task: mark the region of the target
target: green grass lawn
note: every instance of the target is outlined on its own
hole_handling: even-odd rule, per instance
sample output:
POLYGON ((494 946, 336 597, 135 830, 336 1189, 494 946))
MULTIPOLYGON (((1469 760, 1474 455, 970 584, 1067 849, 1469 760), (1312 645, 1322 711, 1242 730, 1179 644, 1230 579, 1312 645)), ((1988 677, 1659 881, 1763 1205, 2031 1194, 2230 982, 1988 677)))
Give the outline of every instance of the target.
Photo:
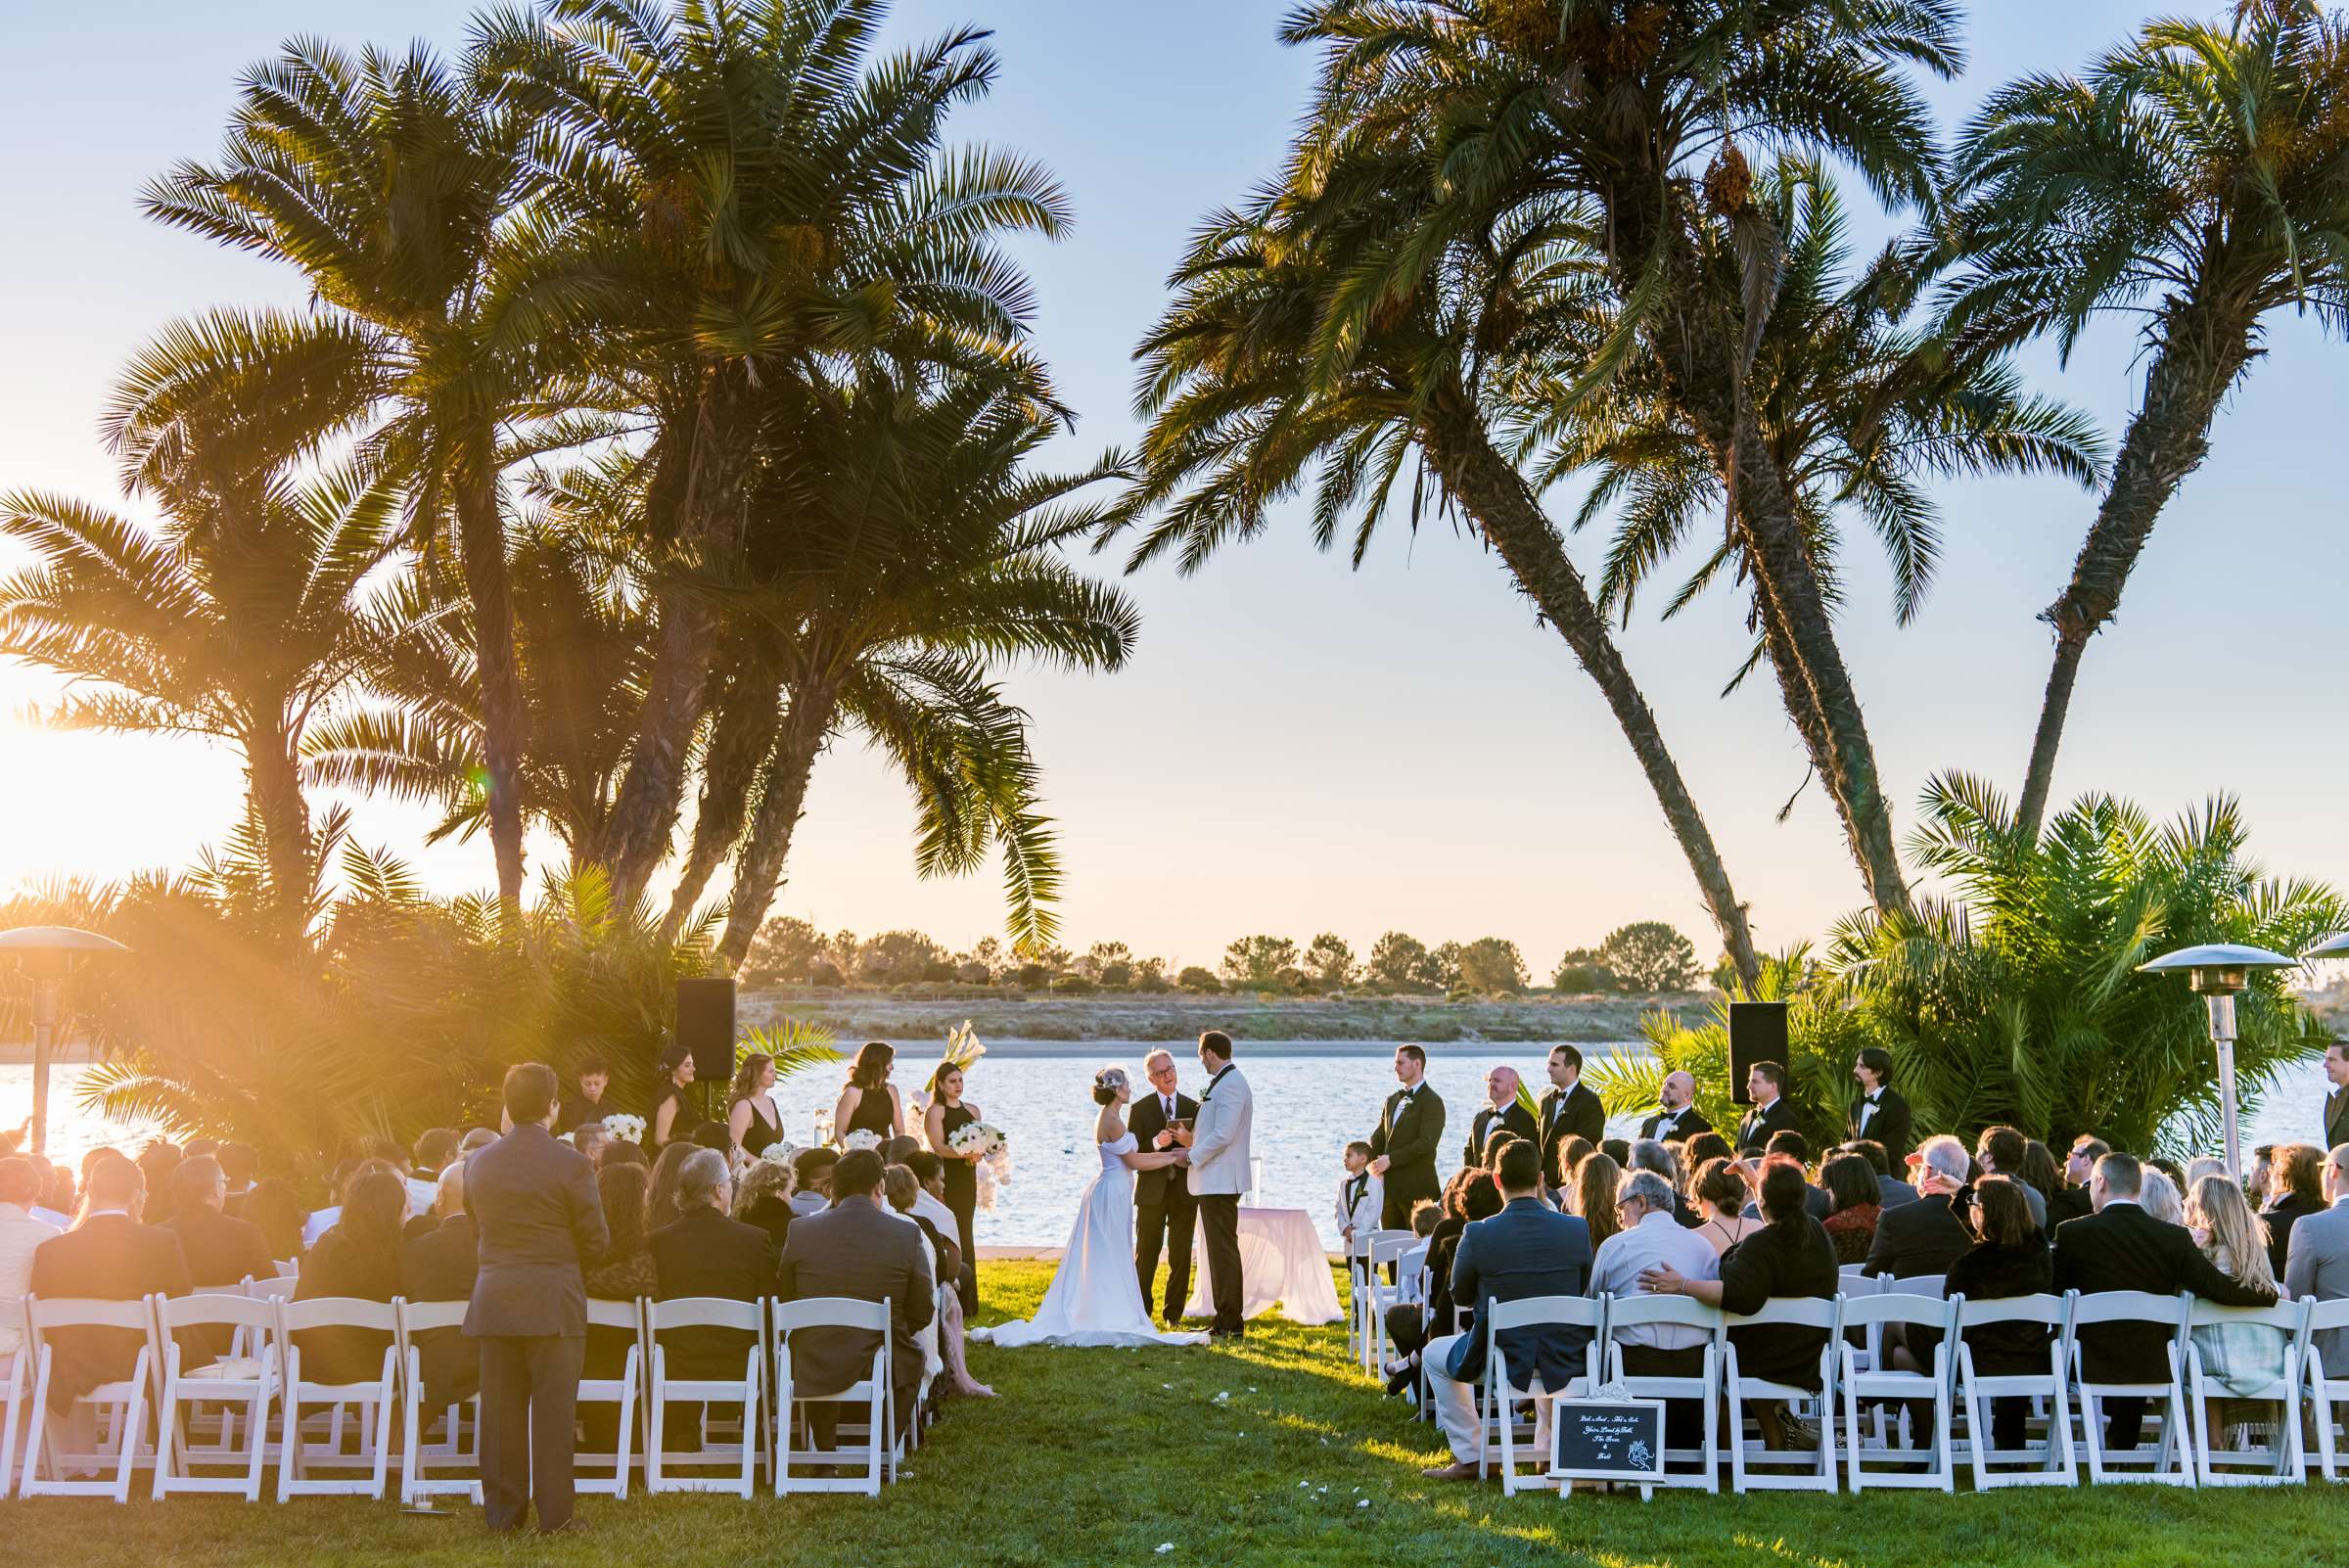
MULTIPOLYGON (((392 1503, 314 1499, 284 1506, 189 1498, 163 1504, 47 1499, 0 1503, 8 1559, 24 1564, 199 1564, 218 1568, 560 1560, 582 1567, 758 1563, 887 1565, 1149 1563, 1160 1557, 1198 1564, 1483 1565, 1770 1563, 1937 1568, 1939 1564, 2159 1565, 2242 1561, 2276 1565, 2349 1562, 2349 1496, 2323 1488, 2185 1493, 2156 1487, 2004 1492, 1988 1497, 1871 1493, 1864 1497, 1658 1495, 1501 1498, 1497 1489, 1425 1484, 1418 1470, 1443 1458, 1432 1431, 1353 1373, 1340 1325, 1307 1331, 1270 1320, 1236 1350, 1094 1351, 973 1349, 974 1370, 1003 1397, 951 1407, 899 1483, 877 1500, 850 1497, 588 1499, 579 1505, 590 1533, 550 1555, 542 1542, 491 1540, 469 1509, 438 1518, 405 1516, 392 1503)), ((1049 1279, 1049 1264, 993 1264, 985 1270, 986 1320, 1029 1313, 1049 1279)))

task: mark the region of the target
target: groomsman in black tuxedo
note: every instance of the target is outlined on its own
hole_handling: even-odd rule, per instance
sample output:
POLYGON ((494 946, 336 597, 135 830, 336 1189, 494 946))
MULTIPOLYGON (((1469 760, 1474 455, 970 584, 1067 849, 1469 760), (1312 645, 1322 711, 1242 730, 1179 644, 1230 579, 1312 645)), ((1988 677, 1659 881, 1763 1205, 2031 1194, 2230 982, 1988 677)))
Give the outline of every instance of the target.
POLYGON ((1781 1130, 1799 1131, 1794 1107, 1784 1098, 1790 1078, 1783 1064, 1766 1061, 1754 1064, 1748 1073, 1747 1091, 1754 1108, 1741 1120, 1735 1141, 1739 1154, 1763 1154, 1772 1134, 1781 1130))
POLYGON ((1693 1076, 1684 1071, 1675 1071, 1666 1077, 1659 1088, 1659 1111, 1641 1122, 1639 1138, 1661 1141, 1684 1140, 1699 1133, 1713 1130, 1711 1124, 1692 1107, 1697 1085, 1693 1076))
POLYGON ((2337 1039, 2328 1044, 2324 1060, 2325 1075, 2331 1086, 2323 1107, 2323 1121, 2325 1129, 2325 1147, 2328 1150, 2349 1142, 2349 1041, 2337 1039))
POLYGON ((1483 1167, 1491 1138, 1504 1132, 1533 1142, 1538 1134, 1534 1116, 1517 1100, 1522 1081, 1516 1070, 1505 1065, 1493 1068, 1486 1081, 1488 1103, 1476 1111, 1461 1161, 1466 1166, 1483 1167))
MULTIPOLYGON (((1169 1278, 1163 1315, 1170 1328, 1178 1324, 1190 1290, 1196 1209, 1182 1169, 1173 1167, 1136 1173, 1134 1179, 1136 1231, 1134 1259, 1146 1314, 1150 1310, 1162 1247, 1168 1261, 1169 1278)), ((1169 1051, 1152 1051, 1143 1064, 1152 1091, 1134 1096, 1128 1109, 1128 1127, 1143 1152, 1160 1152, 1175 1146, 1173 1125, 1197 1118, 1198 1101, 1178 1091, 1177 1066, 1169 1051)))
POLYGON ((1408 1229, 1410 1210, 1419 1199, 1439 1199, 1442 1191, 1435 1166, 1445 1125, 1445 1108, 1439 1096, 1425 1083, 1425 1050, 1419 1045, 1406 1043, 1397 1047, 1394 1067, 1401 1087, 1387 1098, 1379 1126, 1369 1140, 1374 1155, 1369 1171, 1383 1179, 1382 1228, 1408 1229))
POLYGON ((1863 1091, 1850 1108, 1847 1136, 1849 1140, 1871 1139, 1884 1146, 1891 1170, 1903 1169, 1913 1140, 1912 1118, 1908 1100, 1891 1086, 1894 1063, 1890 1053, 1879 1046, 1867 1046, 1861 1051, 1852 1074, 1863 1091))
POLYGON ((1553 1189, 1563 1184, 1557 1168, 1557 1149, 1569 1136, 1581 1136, 1596 1147, 1605 1136, 1605 1111, 1597 1094, 1579 1084, 1584 1062, 1580 1050, 1569 1044, 1552 1046, 1546 1062, 1550 1086, 1541 1098, 1538 1118, 1543 1184, 1553 1189))

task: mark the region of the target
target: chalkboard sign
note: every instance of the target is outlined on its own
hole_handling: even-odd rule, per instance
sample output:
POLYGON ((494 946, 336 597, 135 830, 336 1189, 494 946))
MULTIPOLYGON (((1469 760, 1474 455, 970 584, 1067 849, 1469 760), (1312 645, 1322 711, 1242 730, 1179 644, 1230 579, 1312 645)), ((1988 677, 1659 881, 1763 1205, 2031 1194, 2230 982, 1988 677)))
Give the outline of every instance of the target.
POLYGON ((1664 1403, 1657 1401, 1624 1400, 1606 1401, 1560 1400, 1554 1403, 1552 1418, 1556 1429, 1557 1462, 1550 1475, 1557 1479, 1612 1480, 1642 1484, 1642 1491, 1664 1479, 1664 1403))

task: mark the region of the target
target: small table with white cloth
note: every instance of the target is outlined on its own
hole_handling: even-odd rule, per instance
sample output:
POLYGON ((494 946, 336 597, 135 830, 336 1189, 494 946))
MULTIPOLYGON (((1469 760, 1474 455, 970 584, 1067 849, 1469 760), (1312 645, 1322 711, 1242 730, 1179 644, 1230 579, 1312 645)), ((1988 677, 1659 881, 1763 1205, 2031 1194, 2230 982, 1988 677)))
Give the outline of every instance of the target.
MULTIPOLYGON (((1242 1316, 1258 1317, 1279 1302, 1288 1320, 1307 1326, 1337 1322, 1343 1316, 1327 1253, 1306 1210, 1241 1207, 1238 1214, 1238 1238, 1244 1283, 1242 1316)), ((1199 1272, 1185 1313, 1198 1317, 1215 1314, 1204 1240, 1196 1249, 1199 1272)))

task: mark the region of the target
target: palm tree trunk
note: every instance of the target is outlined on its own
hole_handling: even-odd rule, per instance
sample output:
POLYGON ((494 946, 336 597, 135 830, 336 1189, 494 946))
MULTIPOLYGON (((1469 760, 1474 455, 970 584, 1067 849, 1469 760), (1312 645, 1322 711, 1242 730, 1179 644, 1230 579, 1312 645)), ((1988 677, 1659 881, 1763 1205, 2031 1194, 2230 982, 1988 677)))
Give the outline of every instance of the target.
POLYGON ((492 453, 486 439, 473 444, 453 488, 461 563, 473 610, 478 672, 481 685, 487 820, 496 870, 500 906, 510 914, 520 909, 524 878, 523 821, 519 786, 519 766, 528 741, 528 715, 519 672, 511 577, 492 453))
POLYGON ((749 835, 736 856, 728 916, 717 950, 729 973, 741 965, 782 881, 796 826, 804 810, 806 787, 815 761, 827 743, 838 698, 831 684, 810 680, 798 686, 776 736, 749 835))
POLYGON ((270 899, 289 940, 298 936, 306 923, 307 903, 313 885, 310 825, 294 738, 281 723, 260 734, 248 736, 246 744, 249 806, 261 834, 270 884, 270 899))
POLYGON ((703 780, 689 852, 663 926, 664 938, 672 941, 683 927, 712 877, 741 838, 747 820, 761 760, 767 755, 777 739, 780 673, 764 661, 745 659, 719 707, 702 763, 703 780))
POLYGON ((1711 834, 1661 734, 1659 725, 1624 662, 1577 568, 1519 472, 1491 443, 1482 420, 1463 389, 1452 383, 1441 391, 1421 428, 1430 462, 1508 566, 1518 584, 1569 645, 1582 667, 1596 682, 1630 744, 1689 864, 1731 963, 1748 989, 1758 982, 1760 971, 1744 905, 1737 899, 1711 834))
POLYGON ((2114 616, 2129 577, 2168 499, 2207 455, 2211 428, 2220 402, 2254 353, 2249 320, 2192 299, 2172 313, 2164 324, 2163 344, 2146 372, 2143 399, 2127 432, 2108 489, 2078 555, 2065 592, 2040 617, 2055 630, 2055 651, 2017 810, 2017 828, 2036 840, 2048 808, 2055 762, 2079 669, 2089 641, 2114 616))
MULTIPOLYGON (((633 902, 668 852, 683 798, 688 752, 706 706, 709 669, 716 638, 717 617, 708 601, 686 584, 672 583, 660 591, 657 646, 628 767, 611 814, 611 827, 602 856, 620 900, 633 902)), ((745 522, 746 484, 752 452, 748 384, 738 366, 718 366, 710 373, 696 405, 693 451, 675 534, 684 568, 723 571, 739 548, 745 522)))

